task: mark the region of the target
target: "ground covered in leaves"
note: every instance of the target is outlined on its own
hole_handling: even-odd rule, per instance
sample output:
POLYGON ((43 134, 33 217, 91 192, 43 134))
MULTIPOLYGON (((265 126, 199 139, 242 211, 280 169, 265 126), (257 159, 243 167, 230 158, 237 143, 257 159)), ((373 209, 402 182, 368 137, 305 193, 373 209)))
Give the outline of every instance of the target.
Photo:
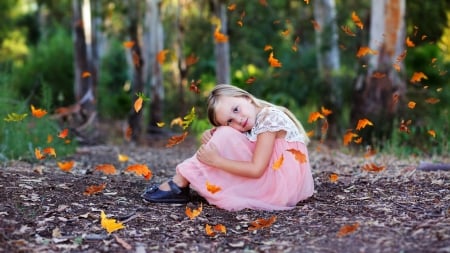
POLYGON ((448 157, 398 159, 387 155, 376 155, 368 159, 362 156, 333 150, 310 148, 310 156, 316 189, 314 196, 298 205, 294 210, 273 212, 248 210, 233 212, 225 211, 209 205, 199 197, 187 205, 196 209, 202 202, 203 210, 199 216, 191 220, 185 213, 186 205, 151 204, 141 201, 140 194, 149 182, 140 176, 123 172, 127 165, 134 163, 146 163, 154 173, 150 182, 163 181, 171 176, 176 164, 193 154, 196 145, 186 142, 169 149, 162 145, 140 146, 94 146, 80 147, 74 156, 67 158, 77 161, 70 173, 61 171, 54 160, 38 162, 11 161, 0 165, 0 252, 236 252, 450 252, 450 172, 445 170, 425 171, 416 169, 421 162, 450 162, 448 157), (102 210, 111 218, 123 223, 125 228, 109 233, 100 225, 100 214, 102 210), (106 175, 94 170, 97 164, 112 163, 120 172, 115 175, 106 175), (248 230, 254 220, 277 218, 270 226, 256 230, 248 230), (222 223, 226 228, 226 233, 217 233, 213 236, 207 235, 204 228, 208 224, 212 226, 222 223), (92 196, 84 195, 87 186, 103 184, 107 185, 103 191, 92 196), (363 169, 364 164, 372 162, 386 168, 380 172, 368 172, 363 169), (124 163, 117 161, 118 154, 129 155, 129 161, 124 163))

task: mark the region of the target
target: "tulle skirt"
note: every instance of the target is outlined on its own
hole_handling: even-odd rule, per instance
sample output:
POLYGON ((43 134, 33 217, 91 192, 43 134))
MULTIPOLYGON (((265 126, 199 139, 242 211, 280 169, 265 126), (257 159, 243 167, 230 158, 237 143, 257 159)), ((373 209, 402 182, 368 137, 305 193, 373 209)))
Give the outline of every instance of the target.
MULTIPOLYGON (((200 162, 195 155, 179 164, 176 171, 190 182, 190 187, 207 200, 211 204, 223 209, 234 211, 241 210, 246 208, 258 210, 286 210, 294 208, 298 202, 312 196, 314 189, 314 184, 311 172, 306 145, 301 142, 287 142, 284 138, 276 139, 270 161, 263 175, 258 178, 250 178, 234 175, 217 168, 206 165, 200 162), (300 151, 305 157, 306 161, 299 161, 291 150, 300 151), (215 192, 207 189, 207 184, 211 185, 219 191, 215 192), (283 156, 282 163, 278 161, 283 156), (273 166, 277 161, 279 166, 273 166)), ((250 142, 245 135, 230 127, 219 127, 206 145, 214 143, 223 157, 233 160, 246 161, 251 161, 256 142, 250 142)))

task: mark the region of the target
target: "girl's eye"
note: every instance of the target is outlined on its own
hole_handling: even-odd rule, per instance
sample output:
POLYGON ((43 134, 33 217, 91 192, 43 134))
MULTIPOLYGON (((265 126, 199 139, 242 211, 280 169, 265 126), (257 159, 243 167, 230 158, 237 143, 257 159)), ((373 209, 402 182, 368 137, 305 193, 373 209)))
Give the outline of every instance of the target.
POLYGON ((238 112, 238 107, 234 107, 236 108, 233 108, 233 112, 235 113, 238 112))

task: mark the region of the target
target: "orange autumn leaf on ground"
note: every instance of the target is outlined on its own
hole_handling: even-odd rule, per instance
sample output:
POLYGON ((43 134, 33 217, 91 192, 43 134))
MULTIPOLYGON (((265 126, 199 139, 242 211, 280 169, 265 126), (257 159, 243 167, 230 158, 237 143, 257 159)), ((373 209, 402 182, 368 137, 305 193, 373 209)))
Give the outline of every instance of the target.
POLYGON ((318 120, 319 118, 323 118, 321 119, 325 118, 325 116, 319 112, 315 111, 317 112, 314 112, 310 113, 309 117, 308 118, 308 123, 311 123, 318 120))
POLYGON ((352 142, 353 138, 359 137, 358 136, 358 134, 354 133, 350 130, 348 131, 344 134, 343 141, 344 146, 346 146, 350 143, 352 142))
POLYGON ((195 218, 201 214, 202 210, 202 203, 199 204, 201 205, 197 208, 195 209, 189 208, 191 207, 186 206, 185 213, 191 220, 195 218))
POLYGON ((63 139, 67 137, 69 132, 69 129, 66 128, 64 129, 60 132, 59 132, 57 136, 58 136, 58 137, 63 139))
POLYGON ((214 194, 220 191, 221 189, 222 188, 218 186, 210 183, 211 182, 206 181, 205 186, 206 184, 206 189, 213 194, 214 194))
POLYGON ((35 157, 39 160, 45 159, 45 155, 42 154, 40 149, 39 148, 35 148, 34 154, 35 152, 35 157))
POLYGON ((163 64, 166 59, 166 56, 169 51, 170 50, 162 50, 158 52, 156 57, 156 61, 157 60, 159 64, 163 64))
POLYGON ((329 178, 330 182, 331 182, 333 183, 338 181, 339 176, 335 173, 331 173, 329 176, 329 178))
POLYGON ((187 130, 186 132, 183 133, 183 134, 170 137, 166 146, 168 148, 172 147, 184 141, 188 134, 187 130))
POLYGON ((364 164, 362 168, 364 171, 373 172, 380 172, 384 170, 385 170, 385 166, 377 166, 376 164, 372 163, 366 163, 368 164, 364 164))
POLYGON ((282 64, 278 59, 274 58, 273 53, 272 51, 269 56, 268 61, 271 67, 282 67, 282 64))
POLYGON ((215 236, 217 232, 221 233, 226 234, 226 227, 224 226, 225 225, 219 224, 212 226, 208 224, 206 224, 205 227, 205 233, 209 236, 215 236))
POLYGON ((87 187, 83 193, 83 195, 87 195, 88 196, 93 195, 100 192, 104 190, 106 186, 106 183, 102 183, 104 184, 96 185, 92 185, 87 187))
POLYGON ((360 47, 356 55, 359 58, 364 56, 368 54, 376 55, 379 53, 375 50, 373 50, 368 47, 367 47, 361 46, 363 47, 360 47))
POLYGON ((135 174, 143 176, 146 180, 150 180, 151 176, 152 178, 152 173, 148 166, 144 164, 136 164, 128 166, 125 172, 134 172, 135 174))
POLYGON ((123 46, 126 48, 128 48, 128 49, 133 47, 135 43, 134 41, 125 41, 127 42, 123 42, 123 46))
POLYGON ((103 172, 105 174, 116 174, 117 171, 114 165, 110 164, 100 164, 96 166, 95 169, 97 171, 103 172))
POLYGON ((35 109, 34 105, 29 106, 31 107, 31 111, 33 116, 37 118, 40 118, 46 115, 47 113, 47 111, 42 109, 36 108, 35 109))
POLYGON ((359 27, 362 31, 364 26, 363 24, 359 17, 354 10, 351 15, 352 20, 358 28, 359 27))
POLYGON ((357 127, 356 125, 356 130, 359 130, 366 127, 368 125, 373 126, 373 123, 369 120, 366 118, 358 120, 357 127))
POLYGON ((297 161, 300 163, 305 163, 307 162, 307 158, 306 155, 299 150, 293 149, 287 149, 287 151, 292 153, 297 161))
POLYGON ((75 163, 72 159, 71 161, 59 162, 57 162, 58 167, 63 171, 66 172, 70 171, 73 167, 75 163))
POLYGON ((116 222, 116 220, 114 219, 107 218, 106 215, 102 209, 101 214, 101 226, 105 229, 106 229, 109 234, 117 230, 125 228, 124 227, 124 225, 120 222, 116 222))
POLYGON ((46 147, 48 148, 44 148, 42 152, 45 154, 52 155, 50 156, 56 157, 56 153, 55 149, 51 147, 46 147))
POLYGON ((248 228, 249 232, 250 231, 256 230, 269 227, 276 221, 277 217, 277 216, 274 215, 267 219, 259 218, 254 221, 251 222, 249 227, 248 228))
POLYGON ((280 169, 284 161, 284 157, 282 153, 281 156, 273 163, 272 168, 272 169, 276 170, 280 169))
POLYGON ((419 82, 423 79, 428 79, 428 77, 422 72, 414 72, 410 80, 411 83, 415 83, 419 82))
POLYGON ((359 223, 357 222, 353 224, 348 224, 341 227, 337 234, 338 237, 342 237, 350 234, 355 232, 359 227, 359 223))

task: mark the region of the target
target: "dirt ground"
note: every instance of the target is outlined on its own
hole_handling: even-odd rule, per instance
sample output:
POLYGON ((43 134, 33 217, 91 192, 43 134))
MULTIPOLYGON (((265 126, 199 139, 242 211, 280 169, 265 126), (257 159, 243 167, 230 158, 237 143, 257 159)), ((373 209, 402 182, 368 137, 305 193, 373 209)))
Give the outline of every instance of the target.
POLYGON ((294 210, 273 212, 248 210, 234 212, 224 211, 208 204, 199 196, 187 205, 196 209, 202 202, 203 210, 199 216, 191 220, 185 213, 186 205, 151 204, 141 201, 140 194, 150 182, 160 182, 170 177, 177 163, 194 154, 195 146, 188 142, 171 148, 166 148, 160 145, 140 146, 127 145, 119 146, 90 146, 80 147, 75 155, 66 159, 75 159, 76 164, 70 172, 61 171, 54 160, 39 162, 10 161, 0 166, 0 252, 236 252, 450 252, 450 170, 425 171, 416 169, 421 162, 450 162, 449 157, 418 158, 400 159, 386 155, 376 155, 368 159, 359 155, 310 146, 310 155, 316 190, 314 196, 298 204, 294 210), (154 177, 149 181, 140 176, 123 172, 126 167, 134 163, 145 163, 151 168, 154 177), (100 214, 102 210, 111 218, 123 223, 125 228, 109 233, 100 225, 100 214), (107 175, 94 170, 97 164, 112 163, 121 172, 115 175, 107 175), (254 220, 275 217, 276 221, 267 227, 256 230, 248 230, 254 220), (204 228, 208 224, 212 226, 222 223, 226 228, 226 233, 217 233, 213 236, 207 235, 204 228), (89 196, 83 194, 87 186, 103 184, 107 186, 102 192, 89 196), (370 172, 363 170, 364 164, 373 163, 386 168, 380 172, 370 172), (123 164, 117 160, 118 154, 127 154, 131 159, 123 164), (338 181, 333 182, 330 177, 335 172, 338 181))

